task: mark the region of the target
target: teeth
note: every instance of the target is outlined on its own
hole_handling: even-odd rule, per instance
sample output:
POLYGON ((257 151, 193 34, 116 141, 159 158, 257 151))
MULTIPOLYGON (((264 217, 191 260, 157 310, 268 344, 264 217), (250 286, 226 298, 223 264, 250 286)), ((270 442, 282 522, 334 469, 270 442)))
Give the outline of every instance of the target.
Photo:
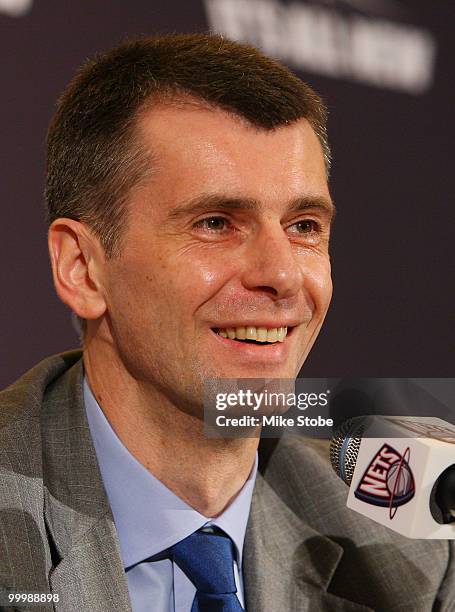
POLYGON ((267 329, 262 327, 258 328, 257 329, 257 335, 256 337, 257 341, 262 342, 267 342, 267 329))
POLYGON ((246 327, 246 338, 252 340, 256 340, 257 338, 257 328, 255 327, 246 327))
POLYGON ((277 327, 277 339, 279 342, 283 342, 285 337, 287 333, 287 328, 283 327, 279 327, 278 329, 277 327))
POLYGON ((239 327, 235 329, 236 334, 236 338, 242 340, 246 339, 246 328, 244 327, 239 327))
POLYGON ((277 328, 272 328, 268 330, 267 331, 267 341, 270 342, 276 342, 277 340, 277 328))
POLYGON ((266 342, 270 343, 283 342, 287 334, 287 327, 270 328, 249 326, 250 327, 224 328, 220 328, 217 333, 224 338, 243 340, 246 339, 264 343, 266 342))

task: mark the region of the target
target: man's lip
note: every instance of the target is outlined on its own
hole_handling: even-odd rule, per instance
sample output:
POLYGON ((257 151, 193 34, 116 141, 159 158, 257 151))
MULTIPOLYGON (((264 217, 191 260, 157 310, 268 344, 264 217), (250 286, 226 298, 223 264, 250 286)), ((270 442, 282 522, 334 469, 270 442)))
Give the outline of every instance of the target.
POLYGON ((225 338, 211 329, 214 341, 218 343, 227 356, 234 359, 237 365, 252 365, 260 363, 269 366, 282 364, 288 359, 291 342, 291 338, 287 335, 282 342, 266 343, 268 342, 254 342, 248 343, 233 339, 225 338))
POLYGON ((279 322, 270 322, 250 323, 252 322, 244 323, 220 323, 211 326, 211 330, 229 329, 227 328, 235 329, 239 327, 252 327, 261 328, 259 327, 270 329, 283 327, 287 327, 289 332, 292 328, 301 324, 301 322, 285 322, 281 321, 279 322))
MULTIPOLYGON (((276 325, 272 327, 278 328, 282 327, 287 327, 286 333, 283 342, 272 343, 267 343, 257 342, 257 346, 271 346, 274 344, 281 344, 292 335, 292 333, 296 326, 293 327, 276 325)), ((251 327, 263 327, 267 328, 267 326, 255 326, 241 325, 239 326, 214 327, 210 329, 216 336, 221 338, 219 331, 223 329, 224 330, 231 328, 231 329, 235 329, 238 327, 245 327, 243 328, 251 327)), ((237 340, 234 341, 237 342, 237 340)))

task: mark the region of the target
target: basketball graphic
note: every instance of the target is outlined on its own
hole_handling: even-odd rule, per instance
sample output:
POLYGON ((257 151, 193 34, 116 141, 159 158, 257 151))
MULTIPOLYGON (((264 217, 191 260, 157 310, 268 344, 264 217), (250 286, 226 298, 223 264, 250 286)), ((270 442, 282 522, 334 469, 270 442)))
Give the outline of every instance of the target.
POLYGON ((364 473, 354 494, 356 498, 367 503, 388 508, 390 520, 394 517, 397 511, 398 507, 408 502, 414 497, 415 491, 414 477, 409 465, 410 455, 409 446, 402 455, 388 444, 383 444, 371 461, 364 473))
POLYGON ((412 474, 407 464, 400 464, 400 462, 395 462, 390 468, 387 475, 387 486, 391 494, 399 497, 407 494, 412 485, 412 474))

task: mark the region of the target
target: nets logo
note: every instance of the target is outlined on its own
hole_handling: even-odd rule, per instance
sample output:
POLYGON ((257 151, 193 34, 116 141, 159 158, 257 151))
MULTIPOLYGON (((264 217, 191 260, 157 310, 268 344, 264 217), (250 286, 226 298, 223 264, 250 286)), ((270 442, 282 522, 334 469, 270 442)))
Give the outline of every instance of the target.
POLYGON ((385 443, 372 460, 364 473, 354 494, 356 498, 370 504, 389 508, 389 518, 393 519, 399 506, 406 504, 415 496, 415 480, 409 465, 410 451, 409 446, 402 455, 391 446, 385 443))

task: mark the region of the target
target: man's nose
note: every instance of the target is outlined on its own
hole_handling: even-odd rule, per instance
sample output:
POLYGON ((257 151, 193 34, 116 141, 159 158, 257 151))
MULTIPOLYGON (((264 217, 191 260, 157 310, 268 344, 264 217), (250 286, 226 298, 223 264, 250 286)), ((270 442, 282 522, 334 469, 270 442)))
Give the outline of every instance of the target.
POLYGON ((247 289, 256 291, 260 290, 277 300, 293 297, 303 286, 304 276, 296 251, 297 247, 290 242, 289 238, 281 224, 260 228, 256 235, 250 241, 245 259, 242 280, 243 284, 247 289))

